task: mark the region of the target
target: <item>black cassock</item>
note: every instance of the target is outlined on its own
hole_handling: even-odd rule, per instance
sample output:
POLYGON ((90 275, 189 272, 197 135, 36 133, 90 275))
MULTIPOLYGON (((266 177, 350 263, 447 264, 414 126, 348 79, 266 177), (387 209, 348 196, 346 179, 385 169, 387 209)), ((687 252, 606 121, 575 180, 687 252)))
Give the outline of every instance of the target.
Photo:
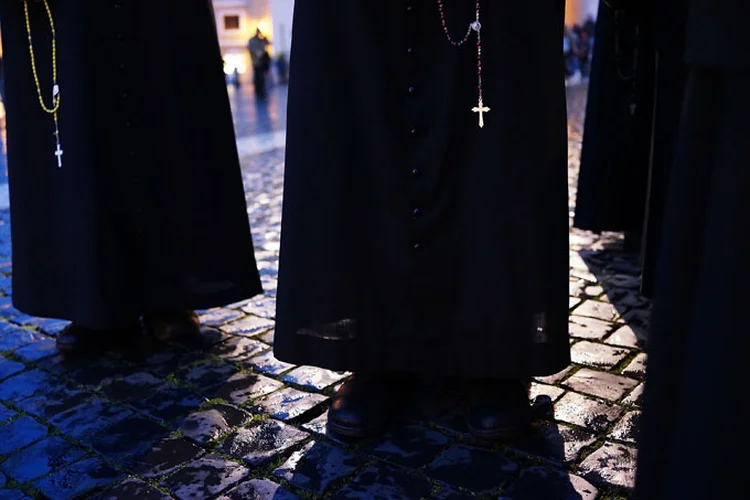
POLYGON ((746 488, 742 481, 728 480, 746 474, 746 461, 733 458, 749 446, 747 434, 742 431, 750 416, 745 387, 748 345, 747 307, 750 300, 750 151, 750 32, 746 26, 750 15, 750 4, 744 0, 692 0, 687 30, 686 58, 690 71, 685 97, 679 139, 667 198, 661 253, 659 257, 648 350, 648 371, 644 396, 636 495, 639 500, 664 500, 745 497, 746 488))
MULTIPOLYGON (((481 1, 484 104, 490 108, 481 131, 473 107, 477 106, 477 63, 474 37, 460 49, 447 42, 435 1, 389 2, 317 1, 296 2, 291 66, 285 187, 275 347, 279 359, 341 370, 391 370, 472 377, 513 377, 555 373, 570 363, 567 326, 568 236, 566 116, 562 52, 563 2, 529 2, 481 1)), ((460 39, 475 18, 474 2, 444 0, 447 25, 453 37, 460 39)))
MULTIPOLYGON (((59 81, 61 92, 60 129, 63 154, 63 168, 58 168, 55 148, 53 119, 40 108, 31 71, 22 1, 0 1, 6 75, 6 100, 13 253, 13 299, 17 308, 34 315, 70 319, 94 329, 121 326, 144 312, 212 307, 250 297, 260 292, 232 123, 210 0, 139 1, 61 0, 49 1, 56 23, 59 81)), ((52 97, 49 23, 42 4, 30 2, 33 41, 43 94, 48 106, 52 97)))

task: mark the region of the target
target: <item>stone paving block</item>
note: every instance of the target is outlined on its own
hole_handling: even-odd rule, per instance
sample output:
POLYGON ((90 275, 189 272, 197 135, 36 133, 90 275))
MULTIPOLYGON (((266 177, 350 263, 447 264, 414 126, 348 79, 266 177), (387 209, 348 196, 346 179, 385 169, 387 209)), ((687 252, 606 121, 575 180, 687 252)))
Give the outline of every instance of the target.
POLYGON ((78 360, 74 361, 78 366, 77 368, 67 372, 65 376, 70 379, 73 383, 90 387, 88 388, 95 389, 116 379, 126 377, 141 370, 129 363, 122 357, 118 355, 110 354, 105 357, 99 358, 95 360, 78 360))
POLYGON ((240 318, 244 316, 242 312, 228 308, 222 308, 220 307, 209 310, 204 313, 200 314, 199 318, 201 325, 212 326, 216 327, 240 318))
POLYGON ((602 302, 589 299, 591 300, 586 300, 580 305, 574 309, 572 314, 575 316, 582 316, 601 320, 607 322, 615 321, 620 315, 620 313, 614 305, 606 302, 602 302))
POLYGON ((423 476, 387 466, 383 464, 376 464, 368 467, 353 480, 340 490, 330 497, 334 500, 408 500, 428 497, 432 491, 432 484, 423 476))
POLYGON ((404 427, 400 427, 390 432, 374 443, 370 443, 366 448, 366 451, 385 461, 405 467, 414 469, 418 469, 431 462, 446 448, 450 441, 448 437, 436 431, 420 426, 411 425, 404 427))
POLYGON ((472 494, 460 492, 460 491, 447 487, 440 490, 431 500, 472 500, 476 498, 476 496, 472 494))
POLYGON ((260 340, 270 345, 274 345, 275 331, 276 330, 272 330, 268 332, 257 337, 260 340))
POLYGON ((609 322, 600 320, 594 318, 579 316, 571 316, 569 320, 569 333, 572 337, 593 340, 602 340, 613 327, 613 324, 609 322))
POLYGON ((609 435, 609 438, 615 440, 636 444, 639 431, 641 412, 639 411, 628 412, 617 424, 609 435))
POLYGON ((573 345, 571 349, 571 358, 574 363, 592 366, 595 367, 609 369, 616 365, 630 354, 629 350, 586 341, 582 341, 573 345))
POLYGON ((17 419, 0 426, 0 455, 7 455, 27 446, 45 437, 48 433, 48 429, 29 416, 22 416, 17 419))
POLYGON ((13 417, 16 413, 12 410, 1 404, 0 405, 0 423, 2 423, 13 417))
POLYGON ((21 410, 45 420, 49 420, 57 415, 78 406, 93 397, 90 393, 77 389, 68 386, 61 383, 57 386, 49 389, 49 391, 29 397, 18 402, 16 404, 21 410))
POLYGON ((543 384, 532 382, 529 395, 530 399, 533 400, 540 396, 545 396, 549 397, 551 401, 555 401, 564 394, 565 390, 555 386, 543 384))
POLYGON ((90 440, 100 432, 117 422, 133 416, 134 413, 100 398, 95 398, 61 413, 48 421, 59 429, 62 433, 76 440, 90 440))
POLYGON ((601 432, 618 418, 622 414, 623 410, 621 407, 603 402, 574 393, 567 393, 555 406, 555 419, 564 422, 586 428, 597 432, 601 432))
POLYGON ((198 352, 192 352, 170 348, 172 349, 153 353, 139 359, 133 361, 144 370, 149 372, 160 378, 173 374, 199 360, 203 358, 203 354, 198 352))
POLYGON ((31 370, 13 376, 0 383, 0 399, 7 401, 16 402, 39 393, 46 393, 59 384, 59 382, 40 370, 31 370))
POLYGON ((129 404, 137 410, 153 418, 167 422, 174 422, 179 423, 183 421, 185 417, 196 410, 207 399, 185 388, 171 385, 160 386, 159 390, 149 393, 141 400, 130 401, 129 404))
POLYGON ((217 500, 299 500, 299 496, 289 491, 278 484, 266 479, 252 479, 241 484, 218 497, 217 500))
POLYGON ((326 396, 301 391, 291 388, 285 388, 269 395, 258 402, 259 407, 266 413, 276 419, 287 421, 292 420, 304 414, 328 400, 326 396))
POLYGON ((274 322, 269 319, 255 316, 248 316, 244 318, 221 326, 221 329, 226 332, 232 334, 250 337, 261 333, 274 327, 274 322))
POLYGON ((95 497, 95 500, 132 500, 136 499, 141 500, 169 500, 171 497, 160 491, 142 480, 135 478, 131 478, 122 482, 116 486, 95 497))
POLYGON ((223 399, 235 404, 240 405, 271 393, 283 387, 282 383, 262 375, 251 373, 241 373, 233 376, 228 379, 225 385, 218 389, 214 395, 218 398, 223 399))
POLYGON ((34 362, 57 354, 56 344, 54 340, 45 337, 31 344, 19 348, 14 351, 14 354, 19 357, 28 362, 34 362))
POLYGON ((247 428, 240 428, 227 438, 219 448, 219 452, 242 460, 253 467, 259 466, 282 454, 305 439, 310 435, 304 432, 284 423, 269 419, 257 422, 247 428))
POLYGON ((622 402, 626 404, 631 404, 636 406, 640 406, 641 404, 643 393, 644 388, 644 384, 641 384, 634 389, 622 402))
POLYGON ((341 443, 344 442, 328 430, 327 423, 328 412, 327 409, 324 413, 312 420, 301 425, 302 428, 310 432, 326 437, 330 441, 341 443))
POLYGON ((108 458, 123 462, 151 448, 157 442, 170 434, 170 430, 158 424, 151 420, 137 415, 133 415, 115 422, 99 431, 93 437, 85 437, 80 440, 89 445, 103 455, 108 458))
POLYGON ((301 366, 282 376, 281 379, 285 382, 308 388, 314 390, 322 390, 346 378, 349 374, 336 372, 320 368, 309 366, 301 366))
POLYGON ((593 444, 597 439, 596 435, 587 431, 562 424, 546 422, 527 436, 510 445, 516 451, 527 456, 539 458, 556 465, 561 465, 575 462, 583 449, 593 444))
POLYGON ((251 417, 249 413, 239 408, 228 405, 220 404, 188 416, 183 423, 180 429, 184 436, 201 445, 205 445, 216 440, 230 432, 234 428, 242 425, 249 421, 251 417))
POLYGON ((553 385, 557 384, 565 378, 571 372, 573 368, 572 366, 568 366, 568 367, 557 373, 549 376, 543 377, 535 377, 535 380, 547 384, 553 385))
POLYGON ((274 298, 270 297, 261 297, 252 299, 246 304, 242 306, 242 310, 247 313, 251 314, 255 316, 267 319, 271 319, 275 317, 276 302, 274 298))
POLYGON ((623 371, 623 375, 640 379, 644 379, 646 375, 647 357, 646 353, 639 353, 623 371))
POLYGON ((248 359, 268 349, 268 345, 257 340, 234 336, 226 341, 214 347, 211 352, 212 354, 227 360, 234 361, 240 361, 248 359))
POLYGON ((214 391, 221 386, 233 375, 239 370, 231 365, 221 361, 209 360, 194 366, 186 367, 178 371, 176 376, 181 382, 192 385, 209 396, 212 396, 214 391))
POLYGON ((82 458, 87 452, 81 448, 77 447, 58 437, 49 437, 9 457, 0 467, 4 473, 18 482, 23 483, 42 477, 82 458))
POLYGON ((650 312, 645 309, 632 309, 623 316, 623 321, 627 324, 636 327, 633 332, 640 333, 638 332, 644 333, 649 330, 650 322, 650 312))
POLYGON ((628 392, 638 385, 638 381, 621 376, 586 368, 582 368, 567 380, 566 379, 565 385, 576 391, 606 399, 613 401, 617 401, 621 398, 628 392))
POLYGON ((247 361, 247 364, 257 371, 266 375, 277 376, 286 371, 292 369, 295 365, 283 362, 275 358, 271 350, 252 358, 247 361))
POLYGON ((622 325, 605 341, 605 343, 616 346, 620 346, 632 348, 640 348, 640 339, 645 337, 645 333, 636 333, 638 327, 631 325, 622 325))
POLYGON ((218 456, 212 455, 192 462, 165 480, 162 484, 176 495, 177 499, 204 499, 215 495, 219 493, 244 479, 250 474, 250 470, 239 464, 218 456))
POLYGON ((3 380, 22 371, 26 369, 25 365, 16 361, 9 360, 0 355, 0 380, 3 380))
POLYGON ((425 471, 428 476, 447 484, 480 493, 499 487, 506 481, 518 470, 518 465, 506 457, 495 452, 463 445, 454 445, 447 450, 431 463, 425 471))
POLYGON ((532 467, 522 471, 518 479, 508 488, 503 491, 498 500, 539 500, 543 499, 568 500, 595 500, 599 491, 590 483, 582 478, 557 469, 546 467, 532 467))
POLYGON ((586 458, 579 467, 585 478, 596 483, 604 483, 622 487, 632 488, 634 486, 637 457, 636 448, 612 443, 605 443, 604 445, 586 458))
POLYGON ((53 500, 71 499, 104 487, 114 482, 120 478, 121 474, 101 460, 96 458, 90 458, 71 465, 35 482, 34 486, 46 497, 53 500))
POLYGON ((0 491, 0 500, 32 500, 20 490, 16 489, 5 489, 0 491))
POLYGON ((312 441, 293 453, 282 466, 273 471, 274 475, 286 479, 290 484, 313 493, 322 494, 331 483, 342 479, 354 473, 364 462, 360 457, 350 452, 345 451, 325 443, 312 441))
POLYGON ((142 399, 145 394, 149 394, 159 389, 164 383, 162 380, 146 372, 136 372, 122 379, 107 381, 101 390, 103 394, 109 398, 125 402, 130 402, 142 399))
POLYGON ((164 439, 155 444, 152 449, 143 454, 132 461, 130 466, 132 471, 144 478, 158 478, 170 474, 188 462, 192 462, 203 456, 205 452, 202 448, 185 438, 174 438, 172 439, 164 439))
POLYGON ((0 352, 13 351, 19 348, 44 339, 45 337, 40 333, 30 330, 18 327, 16 328, 9 327, 4 329, 4 331, 0 337, 0 352))
POLYGON ((580 298, 574 297, 569 297, 569 310, 571 310, 578 306, 582 301, 580 298))

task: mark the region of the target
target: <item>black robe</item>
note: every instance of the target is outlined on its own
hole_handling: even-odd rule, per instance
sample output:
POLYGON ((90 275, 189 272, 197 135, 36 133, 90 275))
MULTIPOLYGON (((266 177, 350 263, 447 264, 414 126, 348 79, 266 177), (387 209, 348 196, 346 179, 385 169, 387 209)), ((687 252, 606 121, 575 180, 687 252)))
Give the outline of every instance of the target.
MULTIPOLYGON (((275 349, 280 360, 341 370, 390 370, 472 377, 518 377, 556 373, 570 363, 567 326, 568 249, 566 110, 562 53, 563 2, 530 2, 482 1, 484 103, 491 108, 481 131, 472 108, 477 105, 477 65, 474 39, 458 50, 446 41, 435 1, 367 2, 310 0, 296 3, 289 94, 287 149, 275 349)), ((447 25, 454 38, 462 36, 474 18, 474 2, 445 0, 447 25)))
POLYGON ((638 500, 664 500, 716 498, 744 498, 747 490, 741 478, 746 472, 746 461, 736 456, 750 446, 744 429, 750 416, 744 379, 747 365, 747 305, 750 300, 750 141, 750 30, 746 29, 750 13, 750 4, 744 0, 693 0, 688 23, 686 59, 690 69, 677 151, 666 206, 661 250, 653 302, 646 387, 644 394, 636 493, 638 500))
MULTIPOLYGON (((149 311, 204 308, 244 299, 261 292, 247 216, 245 199, 212 7, 210 0, 162 0, 154 3, 137 0, 50 0, 56 24, 59 80, 62 102, 59 118, 64 164, 59 169, 54 154, 53 119, 40 108, 31 71, 22 1, 0 1, 5 63, 8 153, 13 249, 13 300, 17 308, 32 315, 70 319, 90 328, 118 327, 149 311)), ((32 35, 39 75, 46 103, 51 102, 51 33, 43 5, 31 2, 32 35)))

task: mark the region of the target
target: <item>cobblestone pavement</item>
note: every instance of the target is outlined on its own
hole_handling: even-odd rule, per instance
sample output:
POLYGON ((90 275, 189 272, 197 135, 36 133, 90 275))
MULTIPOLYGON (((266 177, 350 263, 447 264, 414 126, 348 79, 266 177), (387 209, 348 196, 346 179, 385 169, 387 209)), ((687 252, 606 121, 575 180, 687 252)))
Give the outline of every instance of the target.
MULTIPOLYGON (((634 439, 646 356, 638 349, 640 332, 648 320, 647 305, 638 295, 634 261, 617 251, 621 241, 613 235, 599 237, 571 231, 570 324, 574 365, 560 374, 535 381, 532 388, 539 409, 554 403, 550 418, 537 422, 531 436, 507 447, 479 442, 467 435, 450 404, 440 404, 379 439, 355 444, 338 442, 325 434, 326 407, 332 391, 347 375, 305 366, 292 366, 276 360, 271 354, 282 187, 283 150, 243 158, 248 205, 266 295, 201 313, 208 347, 173 346, 87 360, 65 359, 55 353, 54 336, 66 324, 62 321, 29 317, 11 307, 11 251, 7 210, 0 213, 0 472, 0 499, 83 497, 144 500, 168 498, 274 499, 281 500, 300 498, 461 500, 471 498, 530 500, 605 499, 626 498, 632 485, 635 456, 634 439)), ((575 184, 585 97, 584 87, 571 87, 570 95, 570 182, 575 184)))

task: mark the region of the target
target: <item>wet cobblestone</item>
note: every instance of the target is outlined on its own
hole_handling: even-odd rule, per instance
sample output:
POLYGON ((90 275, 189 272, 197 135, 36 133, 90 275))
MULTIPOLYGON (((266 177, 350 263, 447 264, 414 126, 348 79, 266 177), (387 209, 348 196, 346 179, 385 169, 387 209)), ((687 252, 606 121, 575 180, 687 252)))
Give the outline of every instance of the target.
MULTIPOLYGON (((272 353, 284 150, 242 157, 250 221, 253 226, 257 258, 265 288, 263 296, 199 313, 205 329, 203 345, 153 348, 125 356, 110 353, 98 359, 72 360, 56 354, 53 337, 68 323, 60 320, 30 317, 14 309, 11 301, 10 230, 8 210, 0 211, 0 498, 72 498, 133 499, 197 498, 294 500, 299 498, 464 500, 469 498, 610 500, 626 498, 632 485, 640 400, 646 359, 640 350, 648 320, 648 302, 637 294, 636 260, 621 252, 621 236, 614 234, 595 235, 571 229, 570 327, 574 364, 568 370, 533 381, 531 396, 555 403, 550 421, 540 420, 531 435, 505 448, 471 439, 452 405, 435 405, 378 439, 356 444, 331 439, 325 427, 329 395, 349 375, 307 366, 294 366, 275 359, 272 353)), ((571 212, 574 204, 586 88, 569 88, 569 171, 571 212)), ((279 102, 272 102, 253 119, 266 119, 279 102)), ((244 110, 249 103, 239 94, 235 98, 244 110)))

